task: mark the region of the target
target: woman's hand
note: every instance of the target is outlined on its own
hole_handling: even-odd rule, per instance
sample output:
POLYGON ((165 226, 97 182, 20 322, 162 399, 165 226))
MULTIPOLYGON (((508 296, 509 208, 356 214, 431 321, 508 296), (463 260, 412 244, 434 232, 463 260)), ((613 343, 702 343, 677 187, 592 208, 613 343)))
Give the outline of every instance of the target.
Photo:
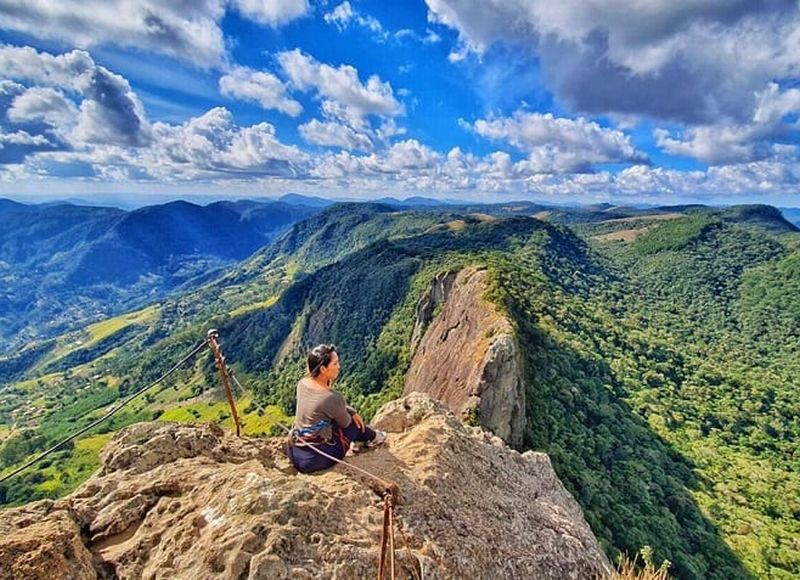
POLYGON ((360 431, 364 431, 365 429, 365 424, 361 416, 357 413, 353 413, 352 418, 356 425, 359 429, 360 431))

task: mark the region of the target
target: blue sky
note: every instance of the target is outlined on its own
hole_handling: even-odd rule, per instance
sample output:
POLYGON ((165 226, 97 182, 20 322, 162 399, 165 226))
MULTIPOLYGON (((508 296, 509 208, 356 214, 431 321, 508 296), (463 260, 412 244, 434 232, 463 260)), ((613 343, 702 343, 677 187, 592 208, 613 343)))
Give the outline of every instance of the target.
POLYGON ((354 199, 415 195, 472 200, 604 201, 655 203, 694 201, 723 204, 757 201, 797 207, 800 176, 800 5, 794 0, 655 0, 633 4, 624 0, 482 0, 428 0, 393 2, 374 0, 211 0, 162 3, 151 0, 32 1, 0 3, 0 194, 31 199, 113 193, 235 197, 275 196, 290 192, 354 199))

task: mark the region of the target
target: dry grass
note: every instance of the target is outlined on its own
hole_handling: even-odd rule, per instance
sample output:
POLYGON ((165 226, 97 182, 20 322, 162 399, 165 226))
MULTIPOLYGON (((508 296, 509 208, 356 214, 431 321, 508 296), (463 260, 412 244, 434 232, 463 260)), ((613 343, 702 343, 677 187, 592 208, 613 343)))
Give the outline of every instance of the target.
POLYGON ((657 568, 652 560, 653 549, 649 546, 645 546, 632 560, 626 556, 621 557, 615 572, 611 577, 614 580, 670 580, 669 572, 670 562, 666 560, 657 568))
POLYGON ((498 217, 483 213, 476 212, 469 215, 475 218, 482 222, 492 223, 498 221, 499 219, 498 217))
POLYGON ((634 222, 647 220, 660 221, 676 219, 686 216, 684 213, 671 212, 669 213, 639 215, 621 218, 614 218, 602 221, 603 224, 615 223, 634 222))
POLYGON ((645 232, 649 228, 643 228, 639 229, 627 229, 600 235, 593 236, 592 239, 599 242, 607 242, 616 241, 631 242, 639 235, 645 232))

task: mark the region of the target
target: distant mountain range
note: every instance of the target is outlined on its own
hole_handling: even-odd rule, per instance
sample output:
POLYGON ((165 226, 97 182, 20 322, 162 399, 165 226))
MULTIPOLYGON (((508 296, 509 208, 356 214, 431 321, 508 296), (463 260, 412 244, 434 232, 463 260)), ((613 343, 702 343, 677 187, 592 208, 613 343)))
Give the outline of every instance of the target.
POLYGON ((800 208, 779 208, 784 217, 795 225, 800 227, 800 208))
POLYGON ((79 206, 68 204, 27 205, 3 199, 0 204, 0 321, 4 324, 8 346, 16 345, 15 335, 26 341, 51 336, 98 314, 107 315, 159 297, 179 286, 206 278, 222 266, 244 258, 298 221, 320 211, 318 207, 280 202, 224 201, 202 206, 180 201, 128 211, 115 208, 79 206))

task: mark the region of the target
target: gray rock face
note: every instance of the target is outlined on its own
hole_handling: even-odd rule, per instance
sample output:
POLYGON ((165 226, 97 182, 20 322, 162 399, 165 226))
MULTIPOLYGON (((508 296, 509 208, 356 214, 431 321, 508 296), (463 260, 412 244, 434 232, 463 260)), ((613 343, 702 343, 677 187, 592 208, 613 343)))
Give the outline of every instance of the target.
POLYGON ((415 326, 412 333, 411 344, 411 349, 412 355, 416 350, 425 330, 433 319, 433 315, 436 308, 445 302, 454 282, 456 278, 457 272, 445 272, 439 274, 432 280, 426 293, 420 300, 416 308, 415 326))
POLYGON ((478 416, 481 423, 515 448, 521 446, 525 422, 525 406, 524 385, 522 381, 522 371, 516 342, 511 334, 504 333, 497 336, 492 342, 483 360, 483 368, 477 388, 478 406, 478 416))
MULTIPOLYGON (((0 578, 71 578, 170 579, 365 578, 376 576, 382 521, 382 503, 363 476, 341 467, 313 475, 297 474, 285 458, 280 439, 240 439, 211 425, 148 423, 129 427, 114 438, 103 453, 103 468, 72 495, 56 502, 44 501, 0 512, 0 578)), ((396 483, 401 491, 396 511, 396 565, 399 578, 593 578, 611 571, 576 502, 559 482, 545 454, 513 452, 495 435, 476 427, 467 427, 437 402, 419 393, 385 405, 374 422, 390 433, 386 446, 348 458, 349 462, 396 483)))
MULTIPOLYGON (((431 288, 442 288, 436 294, 437 304, 443 304, 441 311, 427 326, 427 330, 420 341, 406 377, 405 393, 423 392, 440 401, 463 420, 485 426, 515 448, 521 446, 525 420, 525 398, 519 352, 510 322, 482 297, 486 289, 486 271, 468 268, 455 275, 449 273, 434 280, 431 288)), ((429 305, 435 300, 427 297, 420 302, 416 330, 426 318, 420 316, 434 311, 429 305)))

